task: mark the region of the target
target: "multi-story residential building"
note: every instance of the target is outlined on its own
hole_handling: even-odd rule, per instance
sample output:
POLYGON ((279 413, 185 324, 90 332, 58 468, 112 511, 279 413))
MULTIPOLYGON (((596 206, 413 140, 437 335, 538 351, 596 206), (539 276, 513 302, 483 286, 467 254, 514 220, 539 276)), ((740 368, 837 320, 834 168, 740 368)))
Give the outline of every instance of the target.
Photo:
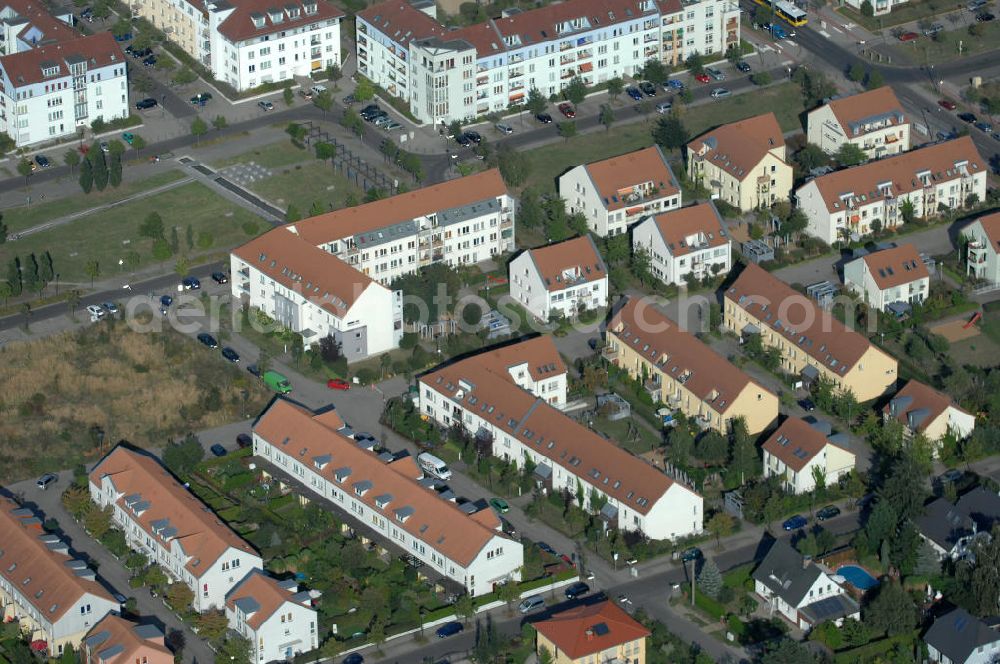
POLYGON ((838 240, 859 238, 869 234, 873 228, 893 228, 903 222, 904 213, 910 205, 914 218, 931 218, 944 209, 960 209, 970 202, 985 200, 988 168, 969 135, 815 178, 795 191, 796 203, 809 219, 806 232, 830 244, 838 240))
POLYGON ((83 641, 80 651, 82 664, 174 664, 174 654, 166 647, 163 631, 155 624, 138 624, 125 619, 119 615, 112 613, 101 620, 92 628, 83 641))
POLYGON ((892 88, 885 86, 853 95, 834 98, 807 114, 807 132, 808 142, 818 146, 832 156, 845 144, 852 144, 863 150, 870 160, 907 152, 910 148, 910 138, 911 124, 892 88))
POLYGON ((71 11, 63 9, 54 14, 42 3, 31 0, 3 0, 0 4, 0 55, 7 55, 78 38, 82 36, 72 28, 75 19, 71 11))
POLYGON ((412 113, 422 122, 436 124, 478 117, 522 103, 534 87, 546 97, 557 93, 576 76, 592 87, 614 77, 636 75, 647 60, 658 59, 674 66, 692 54, 723 54, 730 46, 739 45, 739 4, 726 0, 659 3, 655 0, 591 0, 553 4, 533 10, 514 13, 456 30, 448 30, 437 21, 433 6, 425 13, 404 0, 388 0, 357 13, 357 43, 358 71, 394 95, 409 103, 412 113))
POLYGON ((842 434, 832 434, 829 425, 823 422, 807 422, 796 417, 788 417, 762 445, 764 477, 779 477, 783 489, 795 494, 806 493, 815 489, 817 475, 823 478, 824 486, 831 486, 855 467, 856 455, 848 449, 846 436, 842 434))
POLYGON ((589 234, 554 244, 527 250, 511 261, 508 268, 509 272, 510 296, 537 318, 546 322, 553 316, 571 317, 582 310, 593 310, 606 307, 608 302, 608 275, 607 268, 589 234))
MULTIPOLYGON (((491 361, 475 356, 430 371, 418 379, 421 414, 444 427, 460 426, 477 438, 480 449, 489 448, 492 454, 520 467, 530 460, 535 466, 534 474, 545 491, 577 493, 582 486, 583 508, 596 512, 608 526, 624 531, 636 531, 654 540, 677 539, 703 532, 703 501, 701 496, 672 479, 656 468, 566 416, 552 405, 518 386, 507 372, 495 370, 491 361)), ((507 349, 514 353, 516 345, 507 349)))
MULTIPOLYGON (((872 4, 875 17, 891 13, 891 9, 909 1, 907 0, 874 0, 872 4)), ((865 0, 845 0, 846 4, 857 12, 861 12, 865 0)))
POLYGON ((478 354, 476 358, 493 372, 506 377, 516 385, 554 406, 561 408, 567 404, 567 369, 550 335, 544 335, 517 342, 510 345, 493 347, 478 354))
POLYGON ((471 596, 488 594, 499 584, 518 580, 523 562, 522 544, 503 535, 499 518, 488 506, 476 512, 473 504, 466 507, 445 499, 435 490, 433 478, 427 478, 411 455, 374 451, 361 440, 356 441, 343 432, 344 424, 334 410, 316 414, 279 398, 260 416, 253 428, 254 454, 269 464, 268 473, 280 473, 375 534, 383 540, 424 562, 429 569, 462 585, 471 596))
POLYGON ((566 201, 568 212, 584 214, 590 231, 603 237, 625 233, 628 227, 647 216, 678 208, 681 204, 681 191, 668 162, 659 145, 647 148, 608 159, 574 167, 559 178, 558 185, 560 196, 566 201))
POLYGON ((0 496, 0 606, 4 623, 18 622, 21 629, 34 642, 44 643, 47 654, 57 658, 67 645, 77 649, 87 632, 110 612, 121 607, 109 592, 97 582, 95 573, 84 560, 72 558, 68 545, 55 534, 47 533, 42 527, 42 520, 29 509, 21 507, 11 499, 0 496))
POLYGON ((703 428, 712 428, 723 433, 729 432, 735 418, 742 418, 751 434, 759 433, 778 417, 779 398, 683 329, 643 299, 628 299, 607 326, 607 346, 603 352, 604 357, 628 371, 631 377, 644 381, 644 387, 654 401, 681 411, 703 428))
POLYGON ((514 226, 515 204, 496 168, 487 171, 362 205, 343 209, 302 220, 287 227, 312 244, 336 256, 349 265, 386 286, 399 276, 414 272, 421 267, 440 262, 452 266, 475 264, 514 250, 514 226))
POLYGON ((303 77, 341 63, 340 23, 345 14, 333 4, 319 0, 289 0, 280 4, 259 0, 131 0, 133 13, 148 20, 188 54, 209 68, 214 78, 243 91, 263 84, 303 77))
POLYGON ((127 68, 122 51, 110 32, 100 32, 89 36, 79 36, 36 48, 20 51, 0 57, 0 131, 6 132, 20 148, 76 134, 77 128, 91 125, 98 118, 109 121, 129 116, 127 68))
POLYGON ((978 218, 962 229, 961 234, 968 241, 966 248, 967 275, 994 285, 1000 284, 1000 213, 995 213, 978 218))
POLYGON ((299 591, 297 582, 293 579, 279 581, 267 575, 262 570, 252 570, 226 595, 226 614, 231 629, 249 641, 251 652, 251 662, 258 663, 281 661, 291 661, 295 655, 315 649, 318 645, 317 626, 317 612, 313 607, 309 591, 299 591))
POLYGON ((904 426, 905 433, 909 436, 921 434, 933 443, 939 443, 948 433, 960 440, 970 436, 975 427, 975 416, 959 406, 948 396, 916 380, 909 380, 883 408, 883 417, 885 421, 896 420, 904 426))
POLYGON ((839 585, 832 576, 792 547, 788 540, 783 539, 774 542, 764 558, 752 574, 756 594, 765 602, 765 606, 790 622, 796 627, 806 631, 823 622, 830 621, 839 626, 847 618, 859 619, 860 607, 843 586, 839 585))
POLYGON ((249 570, 262 568, 261 556, 225 524, 205 505, 181 484, 153 457, 120 444, 95 466, 89 476, 90 497, 100 508, 111 507, 113 522, 123 530, 129 548, 147 556, 150 562, 158 564, 168 577, 189 587, 193 593, 192 608, 198 611, 224 608, 226 594, 249 570))
POLYGON ((779 201, 788 200, 793 184, 792 166, 786 162, 786 149, 783 133, 773 112, 764 114, 721 126, 702 135, 687 144, 685 151, 689 177, 710 191, 714 199, 721 200, 743 211, 765 208, 779 201))
POLYGON ((337 341, 344 356, 351 362, 397 348, 402 337, 402 292, 388 289, 339 259, 308 241, 289 227, 275 228, 231 252, 231 285, 233 297, 261 311, 292 331, 302 334, 305 345, 310 346, 330 335, 337 341))
POLYGON ((543 649, 551 656, 552 664, 587 664, 613 662, 641 664, 646 661, 646 640, 652 633, 610 600, 606 600, 568 609, 532 623, 536 633, 536 651, 541 662, 543 649))
POLYGON ((937 664, 989 664, 1000 657, 1000 631, 977 617, 970 614, 964 609, 959 607, 935 618, 933 623, 924 635, 923 640, 927 647, 928 661, 937 664))
POLYGON ((902 245, 869 253, 844 265, 844 282, 848 289, 862 296, 872 308, 882 311, 894 310, 901 313, 915 304, 920 304, 929 296, 930 272, 912 243, 902 245))
POLYGON ((730 271, 732 243, 719 214, 713 203, 707 202, 648 217, 635 226, 632 233, 632 252, 644 251, 648 254, 650 272, 666 284, 685 285, 689 278, 702 279, 730 271))
POLYGON ((821 376, 831 381, 837 390, 851 390, 859 401, 867 401, 878 397, 895 386, 897 375, 897 361, 872 344, 862 335, 849 329, 829 312, 755 264, 748 264, 724 293, 724 321, 727 328, 736 335, 759 334, 764 348, 774 347, 780 350, 784 372, 800 376, 804 382, 817 381, 821 376))

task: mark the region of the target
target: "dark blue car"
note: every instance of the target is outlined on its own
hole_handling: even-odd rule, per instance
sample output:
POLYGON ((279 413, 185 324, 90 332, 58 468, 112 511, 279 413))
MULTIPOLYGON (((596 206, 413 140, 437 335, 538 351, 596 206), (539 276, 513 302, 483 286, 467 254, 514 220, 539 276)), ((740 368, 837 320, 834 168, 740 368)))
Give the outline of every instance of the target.
POLYGON ((641 92, 638 88, 629 86, 626 91, 631 98, 636 101, 640 101, 644 98, 641 92))
POLYGON ((795 515, 784 521, 782 525, 784 530, 787 531, 797 530, 806 526, 808 522, 806 518, 801 515, 795 515))
POLYGON ((446 638, 460 633, 465 629, 461 622, 453 621, 452 622, 446 623, 437 629, 436 634, 438 638, 446 638))
POLYGON ((163 308, 167 308, 171 306, 173 299, 170 295, 162 295, 160 299, 160 303, 163 308))
POLYGON ((217 457, 226 456, 227 452, 224 447, 220 444, 215 444, 210 447, 210 451, 217 457))

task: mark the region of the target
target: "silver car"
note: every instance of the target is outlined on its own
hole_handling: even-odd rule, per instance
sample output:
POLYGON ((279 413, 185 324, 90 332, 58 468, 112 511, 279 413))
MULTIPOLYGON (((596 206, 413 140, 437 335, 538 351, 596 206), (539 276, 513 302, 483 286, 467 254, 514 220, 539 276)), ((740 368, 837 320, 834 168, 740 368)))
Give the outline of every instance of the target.
POLYGON ((496 123, 495 127, 499 132, 503 134, 508 135, 512 134, 514 131, 512 127, 506 124, 500 123, 496 123))
POLYGON ((43 490, 47 489, 48 486, 58 480, 58 476, 54 474, 50 473, 46 473, 37 480, 36 483, 37 487, 43 490))
POLYGON ((717 88, 712 90, 711 95, 712 98, 716 99, 728 97, 732 94, 730 90, 723 88, 717 88))
POLYGON ((725 74, 718 69, 710 67, 705 68, 705 72, 715 80, 720 81, 725 80, 725 74))

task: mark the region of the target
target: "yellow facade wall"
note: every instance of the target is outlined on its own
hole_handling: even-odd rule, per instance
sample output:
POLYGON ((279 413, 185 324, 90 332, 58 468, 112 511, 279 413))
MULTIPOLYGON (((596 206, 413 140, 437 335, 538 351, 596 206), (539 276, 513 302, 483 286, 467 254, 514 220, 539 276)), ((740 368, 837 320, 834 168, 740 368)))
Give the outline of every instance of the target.
POLYGON ((541 652, 544 647, 552 656, 552 664, 600 664, 614 657, 620 662, 629 661, 636 661, 645 664, 646 660, 645 654, 646 642, 645 638, 620 644, 612 649, 579 658, 575 660, 569 657, 544 635, 536 631, 536 654, 541 652))

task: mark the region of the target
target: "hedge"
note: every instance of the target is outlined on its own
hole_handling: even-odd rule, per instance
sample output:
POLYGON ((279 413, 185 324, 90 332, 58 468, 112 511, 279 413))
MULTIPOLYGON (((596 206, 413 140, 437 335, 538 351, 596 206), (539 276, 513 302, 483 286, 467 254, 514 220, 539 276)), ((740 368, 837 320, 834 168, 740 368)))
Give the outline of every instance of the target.
POLYGON ((695 594, 695 606, 703 611, 710 616, 718 620, 722 619, 727 612, 726 607, 721 603, 705 594, 698 589, 695 594))
POLYGON ((834 664, 854 664, 871 660, 875 656, 884 654, 901 644, 912 644, 920 631, 913 632, 879 640, 853 649, 836 653, 834 657, 834 664))

